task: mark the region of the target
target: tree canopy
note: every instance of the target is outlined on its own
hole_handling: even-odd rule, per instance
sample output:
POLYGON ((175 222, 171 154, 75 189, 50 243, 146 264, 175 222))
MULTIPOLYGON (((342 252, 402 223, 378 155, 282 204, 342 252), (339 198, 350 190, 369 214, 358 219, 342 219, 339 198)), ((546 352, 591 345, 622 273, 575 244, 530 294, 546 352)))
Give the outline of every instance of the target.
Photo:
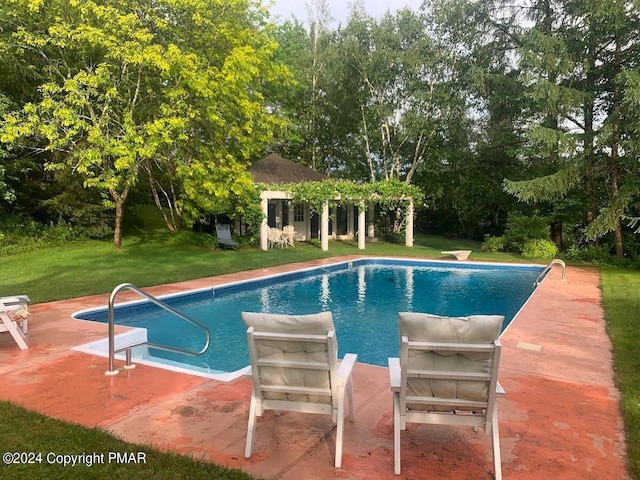
MULTIPOLYGON (((115 212, 116 245, 127 198, 156 202, 173 232, 208 213, 251 214, 257 194, 245 167, 272 151, 342 181, 403 184, 421 191, 418 225, 430 231, 476 237, 504 232, 509 222, 523 215, 546 221, 559 233, 563 224, 576 249, 595 242, 610 246, 619 257, 625 255, 625 243, 640 244, 633 234, 640 223, 640 141, 640 14, 633 0, 530 0, 509 4, 499 0, 426 0, 419 10, 401 8, 377 18, 368 15, 360 2, 354 2, 347 22, 334 27, 326 0, 311 0, 308 19, 291 19, 274 25, 258 0, 49 0, 13 0, 0 6, 0 115, 0 202, 22 212, 45 206, 61 213, 63 204, 94 205, 98 197, 115 212)), ((317 192, 328 194, 329 186, 314 186, 317 192)))
POLYGON ((244 0, 199 0, 194 2, 162 0, 156 2, 132 1, 53 0, 49 2, 18 0, 2 4, 2 52, 15 72, 33 73, 34 94, 15 110, 5 114, 0 140, 18 154, 44 154, 46 170, 71 171, 82 178, 85 188, 98 190, 106 203, 116 209, 114 244, 120 246, 125 201, 144 174, 152 185, 173 184, 180 193, 171 205, 190 220, 213 208, 229 210, 229 198, 243 195, 252 185, 243 165, 269 141, 278 119, 267 111, 262 86, 276 81, 287 72, 271 61, 277 45, 268 35, 256 3, 244 0))

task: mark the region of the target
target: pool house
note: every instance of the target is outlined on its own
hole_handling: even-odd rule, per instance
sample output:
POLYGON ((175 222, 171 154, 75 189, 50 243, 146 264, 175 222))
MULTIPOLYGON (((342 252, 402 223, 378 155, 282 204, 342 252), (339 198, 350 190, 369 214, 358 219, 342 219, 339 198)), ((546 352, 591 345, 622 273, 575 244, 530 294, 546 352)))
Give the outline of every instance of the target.
MULTIPOLYGON (((328 239, 350 240, 357 238, 358 248, 363 250, 368 241, 375 241, 374 217, 375 213, 375 202, 365 202, 341 201, 339 194, 330 202, 325 200, 320 213, 316 213, 307 202, 294 200, 293 195, 278 187, 287 184, 328 181, 329 177, 319 172, 295 163, 277 154, 273 153, 253 163, 249 170, 255 183, 262 184, 266 187, 260 194, 261 205, 264 216, 260 231, 260 249, 267 250, 269 246, 269 228, 283 229, 287 225, 293 226, 295 231, 295 240, 304 241, 319 238, 322 250, 328 250, 328 239)), ((411 199, 407 199, 408 204, 405 228, 405 246, 413 247, 413 203, 411 199)))

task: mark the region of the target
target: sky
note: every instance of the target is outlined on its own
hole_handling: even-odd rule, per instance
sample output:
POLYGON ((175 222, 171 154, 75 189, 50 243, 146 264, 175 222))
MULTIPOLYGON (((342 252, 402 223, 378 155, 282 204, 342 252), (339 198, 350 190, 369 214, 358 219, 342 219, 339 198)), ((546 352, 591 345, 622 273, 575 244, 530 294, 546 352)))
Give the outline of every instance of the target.
MULTIPOLYGON (((365 8, 368 14, 374 17, 379 18, 389 10, 392 12, 400 8, 407 7, 417 10, 422 2, 422 0, 364 0, 365 8)), ((307 8, 308 0, 275 0, 275 4, 271 9, 271 13, 280 17, 284 20, 289 19, 293 15, 301 21, 305 23, 308 17, 307 8)), ((346 24, 349 10, 350 0, 327 0, 331 15, 335 20, 335 26, 339 23, 346 24)), ((263 4, 268 4, 269 0, 263 0, 263 4)))

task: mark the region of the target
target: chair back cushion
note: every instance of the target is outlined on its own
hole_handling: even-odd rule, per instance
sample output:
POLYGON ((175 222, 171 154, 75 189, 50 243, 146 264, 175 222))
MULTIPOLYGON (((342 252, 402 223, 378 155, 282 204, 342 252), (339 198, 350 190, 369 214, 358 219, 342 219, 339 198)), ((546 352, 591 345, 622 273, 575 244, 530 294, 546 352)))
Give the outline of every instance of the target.
MULTIPOLYGON (((273 314, 242 312, 243 321, 247 327, 254 327, 256 332, 262 332, 292 334, 325 335, 335 330, 331 312, 325 312, 309 315, 295 315, 273 314)), ((258 359, 283 362, 317 362, 330 364, 328 342, 311 342, 256 339, 255 346, 258 359)), ((264 366, 259 368, 260 381, 261 385, 308 387, 330 389, 329 368, 322 370, 288 367, 279 367, 264 366)), ((264 392, 264 398, 297 401, 304 401, 322 403, 331 403, 332 397, 284 393, 264 392)))
MULTIPOLYGON (((422 342, 477 344, 491 344, 500 334, 504 317, 500 315, 475 315, 464 317, 447 317, 423 313, 401 312, 399 316, 399 326, 400 336, 407 336, 409 341, 422 342)), ((465 373, 491 373, 491 353, 462 353, 413 350, 409 349, 407 366, 402 365, 402 369, 442 371, 465 373)), ((407 395, 479 401, 487 401, 489 392, 489 382, 469 380, 447 380, 423 378, 407 378, 407 395)), ((445 407, 437 410, 447 410, 445 407)))
POLYGON ((230 225, 226 224, 216 224, 216 233, 218 238, 222 240, 230 240, 231 238, 231 234, 230 225))

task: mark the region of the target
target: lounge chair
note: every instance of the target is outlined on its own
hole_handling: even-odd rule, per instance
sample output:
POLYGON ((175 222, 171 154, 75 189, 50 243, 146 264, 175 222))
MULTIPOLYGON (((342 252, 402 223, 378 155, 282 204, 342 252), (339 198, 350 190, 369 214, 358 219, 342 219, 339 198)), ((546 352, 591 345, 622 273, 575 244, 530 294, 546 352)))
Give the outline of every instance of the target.
POLYGON ((253 387, 249 414, 245 454, 246 459, 252 456, 257 419, 265 410, 290 411, 332 415, 333 423, 337 425, 335 460, 335 467, 341 467, 344 423, 344 400, 346 390, 349 406, 349 418, 353 420, 354 416, 351 373, 358 356, 354 354, 346 354, 339 364, 337 357, 337 342, 331 313, 327 312, 311 315, 281 315, 243 312, 242 317, 246 325, 251 364, 253 387))
POLYGON ((400 358, 389 358, 390 384, 393 395, 394 451, 394 471, 397 476, 401 473, 400 431, 406 429, 406 423, 421 423, 459 425, 483 428, 486 434, 491 437, 496 480, 502 479, 498 423, 497 397, 505 395, 497 380, 501 347, 498 339, 504 317, 497 315, 477 315, 466 317, 442 317, 428 314, 399 312, 399 327, 401 339, 400 358))
POLYGON ((232 239, 231 234, 230 225, 226 224, 216 224, 216 232, 218 240, 218 244, 223 246, 224 249, 234 249, 240 245, 232 239))
POLYGON ((25 336, 28 331, 28 319, 29 313, 27 309, 27 305, 30 301, 29 297, 25 295, 10 297, 0 297, 0 332, 9 332, 21 350, 29 349, 26 343, 25 336))

